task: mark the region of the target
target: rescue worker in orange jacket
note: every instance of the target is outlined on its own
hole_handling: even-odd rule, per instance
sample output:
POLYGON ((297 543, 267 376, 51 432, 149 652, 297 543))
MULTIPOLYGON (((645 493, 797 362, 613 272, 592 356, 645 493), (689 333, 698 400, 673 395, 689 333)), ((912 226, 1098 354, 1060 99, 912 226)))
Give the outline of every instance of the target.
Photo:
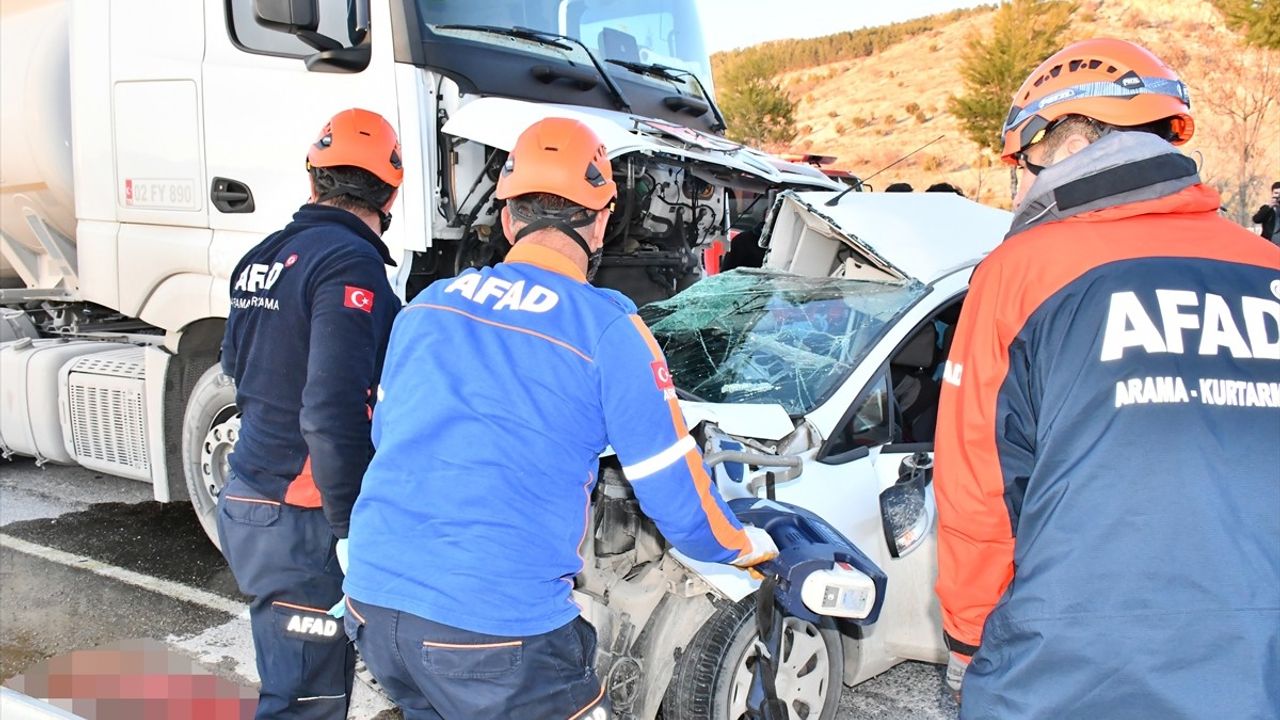
POLYGON ((1044 61, 1017 91, 1004 130, 1004 160, 1019 167, 1013 226, 1005 241, 976 269, 947 365, 938 421, 936 491, 939 513, 939 596, 951 659, 946 677, 961 694, 964 719, 1280 718, 1280 353, 1280 249, 1218 216, 1219 196, 1200 181, 1195 163, 1175 149, 1195 132, 1187 89, 1175 73, 1149 51, 1127 42, 1101 39, 1075 43, 1044 61))

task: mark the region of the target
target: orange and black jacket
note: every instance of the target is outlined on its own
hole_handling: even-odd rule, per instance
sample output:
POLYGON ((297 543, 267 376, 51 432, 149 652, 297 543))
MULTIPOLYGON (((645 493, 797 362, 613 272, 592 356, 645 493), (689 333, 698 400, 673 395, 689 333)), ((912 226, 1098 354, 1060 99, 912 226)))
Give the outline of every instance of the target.
POLYGON ((346 537, 351 510, 372 453, 370 410, 393 320, 402 305, 388 283, 385 266, 394 264, 383 241, 362 220, 344 209, 312 204, 303 206, 284 229, 267 237, 244 256, 230 278, 231 307, 223 340, 221 361, 224 372, 235 380, 242 421, 236 448, 230 459, 231 468, 246 484, 267 497, 302 507, 322 507, 336 536, 346 537))
POLYGON ((964 682, 962 718, 1275 717, 1280 700, 1280 434, 1280 249, 1218 216, 1219 196, 1199 181, 1194 163, 1163 141, 1146 133, 1114 133, 1040 174, 1007 239, 976 269, 948 362, 938 421, 936 493, 939 512, 939 595, 949 650, 973 658, 964 682))

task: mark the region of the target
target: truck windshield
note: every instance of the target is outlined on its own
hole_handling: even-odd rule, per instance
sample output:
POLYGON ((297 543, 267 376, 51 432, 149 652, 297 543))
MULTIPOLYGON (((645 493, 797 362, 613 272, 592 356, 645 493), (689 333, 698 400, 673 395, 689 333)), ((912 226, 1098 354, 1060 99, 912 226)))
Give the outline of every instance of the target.
POLYGON ((530 28, 573 37, 583 41, 599 59, 646 65, 659 65, 691 72, 711 92, 711 72, 695 0, 561 0, 557 3, 543 0, 417 0, 422 18, 431 32, 505 44, 518 43, 531 53, 562 54, 557 48, 470 30, 442 28, 438 26, 462 25, 530 28))
POLYGON ((764 270, 736 270, 706 278, 670 299, 646 305, 640 312, 665 354, 673 380, 686 397, 717 403, 777 403, 793 416, 807 414, 827 399, 846 379, 895 320, 927 292, 921 283, 895 284, 861 280, 805 277, 764 270))

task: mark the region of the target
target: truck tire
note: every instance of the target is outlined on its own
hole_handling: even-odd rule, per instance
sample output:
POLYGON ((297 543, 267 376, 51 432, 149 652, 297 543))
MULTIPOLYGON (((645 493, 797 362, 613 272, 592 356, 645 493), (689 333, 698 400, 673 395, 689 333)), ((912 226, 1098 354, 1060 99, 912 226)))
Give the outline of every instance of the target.
MULTIPOLYGON (((678 659, 662 707, 664 720, 741 720, 746 717, 746 698, 756 651, 753 645, 756 637, 755 598, 753 594, 737 603, 723 605, 704 625, 678 659)), ((841 638, 835 623, 826 617, 819 626, 794 618, 786 618, 782 654, 777 685, 779 696, 787 702, 790 720, 831 720, 837 711, 841 693, 844 663, 841 638)))
POLYGON ((182 446, 183 468, 189 496, 203 529, 215 546, 220 546, 216 523, 217 498, 227 481, 228 468, 227 459, 233 449, 239 433, 240 413, 235 403, 235 387, 231 378, 223 374, 219 365, 215 364, 206 371, 195 384, 186 407, 182 429, 182 446))

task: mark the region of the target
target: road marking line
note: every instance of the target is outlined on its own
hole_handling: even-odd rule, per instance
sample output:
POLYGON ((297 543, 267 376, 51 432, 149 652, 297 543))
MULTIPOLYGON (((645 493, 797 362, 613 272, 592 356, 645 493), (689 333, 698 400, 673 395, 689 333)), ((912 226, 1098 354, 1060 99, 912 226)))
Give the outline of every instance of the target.
POLYGON ((84 570, 177 600, 236 616, 244 615, 248 603, 234 601, 212 593, 111 565, 94 559, 29 542, 0 532, 0 547, 11 549, 24 554, 75 569, 84 570))

